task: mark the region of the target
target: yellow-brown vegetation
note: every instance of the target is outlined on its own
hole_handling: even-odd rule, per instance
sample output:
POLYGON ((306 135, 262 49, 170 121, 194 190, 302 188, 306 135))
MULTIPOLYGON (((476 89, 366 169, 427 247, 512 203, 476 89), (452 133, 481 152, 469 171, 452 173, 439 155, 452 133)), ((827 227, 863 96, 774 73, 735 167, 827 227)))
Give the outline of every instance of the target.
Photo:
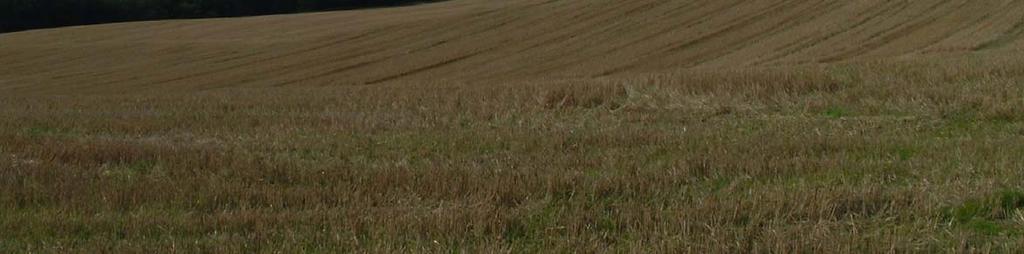
POLYGON ((652 0, 518 1, 459 0, 400 8, 227 19, 127 23, 0 34, 0 252, 303 252, 827 252, 1011 252, 1024 248, 1024 64, 1020 34, 1024 5, 1016 1, 716 1, 652 0))

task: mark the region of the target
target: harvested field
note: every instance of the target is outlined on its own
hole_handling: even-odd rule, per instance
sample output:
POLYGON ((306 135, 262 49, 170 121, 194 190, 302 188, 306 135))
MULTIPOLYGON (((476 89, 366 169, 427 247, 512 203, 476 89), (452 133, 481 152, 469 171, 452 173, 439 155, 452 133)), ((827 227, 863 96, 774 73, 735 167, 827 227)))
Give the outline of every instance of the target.
POLYGON ((1024 248, 1024 44, 1024 1, 832 1, 647 0, 617 1, 458 0, 396 8, 240 18, 123 23, 0 34, 0 252, 666 252, 841 252, 1012 252, 1024 248))
POLYGON ((24 32, 0 37, 1 91, 61 93, 144 91, 189 91, 231 87, 326 86, 435 81, 487 84, 498 82, 627 77, 683 68, 739 68, 817 64, 872 59, 913 58, 929 55, 958 58, 976 51, 1019 50, 1024 5, 1011 1, 809 1, 771 0, 759 1, 613 1, 501 1, 461 0, 443 3, 391 9, 209 20, 128 23, 24 32))

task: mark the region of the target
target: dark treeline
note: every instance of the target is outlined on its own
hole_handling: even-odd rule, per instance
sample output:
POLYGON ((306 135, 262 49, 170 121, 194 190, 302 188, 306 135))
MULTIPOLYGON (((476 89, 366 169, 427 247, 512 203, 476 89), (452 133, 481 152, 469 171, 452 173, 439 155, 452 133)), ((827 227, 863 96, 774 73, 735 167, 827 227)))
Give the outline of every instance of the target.
POLYGON ((128 21, 191 18, 244 16, 312 11, 363 8, 401 5, 422 2, 429 2, 437 0, 0 0, 0 33, 40 28, 128 21))

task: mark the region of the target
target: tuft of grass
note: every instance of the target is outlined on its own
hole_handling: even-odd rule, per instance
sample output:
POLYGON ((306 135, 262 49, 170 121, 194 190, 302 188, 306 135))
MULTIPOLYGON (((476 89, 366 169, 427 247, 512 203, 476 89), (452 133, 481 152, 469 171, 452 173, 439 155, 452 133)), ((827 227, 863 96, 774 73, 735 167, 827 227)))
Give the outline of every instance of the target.
POLYGON ((999 193, 999 203, 1004 213, 1008 213, 1019 209, 1024 208, 1024 191, 1018 190, 1004 190, 999 193))
POLYGON ((828 118, 837 119, 843 118, 849 116, 849 113, 844 108, 837 106, 831 106, 827 108, 823 114, 828 118))
POLYGON ((102 165, 100 174, 105 177, 125 181, 136 180, 140 178, 151 174, 158 166, 155 161, 143 160, 132 161, 112 164, 106 164, 102 165))
POLYGON ((917 152, 915 149, 911 148, 903 147, 901 147, 896 150, 896 153, 900 161, 906 161, 911 159, 917 152))
POLYGON ((991 236, 998 235, 1005 233, 1008 229, 1004 226, 997 222, 992 220, 976 218, 966 222, 964 225, 972 231, 980 234, 987 235, 991 236))
POLYGON ((42 126, 33 126, 25 129, 24 133, 32 137, 40 137, 51 136, 62 135, 68 133, 68 131, 59 128, 55 128, 42 126))
POLYGON ((1002 190, 987 198, 968 200, 957 206, 947 209, 945 216, 953 222, 966 228, 974 232, 986 235, 1015 234, 1020 232, 1022 228, 1016 227, 1012 221, 1017 214, 1024 208, 1024 192, 1017 190, 1002 190))

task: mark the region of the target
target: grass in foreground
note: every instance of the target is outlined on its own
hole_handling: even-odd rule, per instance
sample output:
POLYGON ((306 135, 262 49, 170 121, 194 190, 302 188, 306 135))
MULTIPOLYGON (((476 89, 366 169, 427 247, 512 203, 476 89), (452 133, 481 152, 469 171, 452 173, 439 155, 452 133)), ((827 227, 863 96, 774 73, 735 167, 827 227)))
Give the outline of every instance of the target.
POLYGON ((220 90, 191 94, 3 97, 0 101, 0 252, 199 251, 275 252, 320 251, 548 251, 761 252, 1006 251, 1024 248, 1024 158, 1024 100, 1017 67, 1003 63, 963 68, 960 62, 943 64, 871 63, 785 69, 756 69, 736 71, 691 71, 640 78, 487 85, 423 84, 311 88, 220 90))

